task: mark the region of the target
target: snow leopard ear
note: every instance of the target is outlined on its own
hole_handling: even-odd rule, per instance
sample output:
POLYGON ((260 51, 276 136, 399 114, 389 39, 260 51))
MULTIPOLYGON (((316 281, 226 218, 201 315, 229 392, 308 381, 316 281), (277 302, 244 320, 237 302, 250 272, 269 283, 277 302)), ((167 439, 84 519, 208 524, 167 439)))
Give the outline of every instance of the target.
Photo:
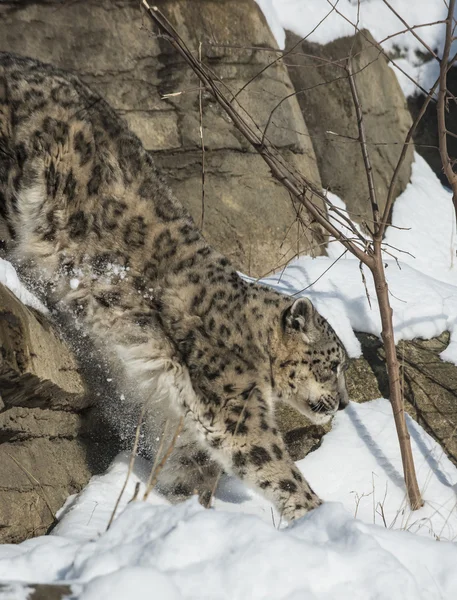
POLYGON ((311 301, 307 298, 299 298, 292 303, 283 313, 282 317, 283 329, 286 331, 292 329, 301 332, 306 343, 310 343, 315 336, 313 334, 317 331, 314 320, 316 311, 311 301))

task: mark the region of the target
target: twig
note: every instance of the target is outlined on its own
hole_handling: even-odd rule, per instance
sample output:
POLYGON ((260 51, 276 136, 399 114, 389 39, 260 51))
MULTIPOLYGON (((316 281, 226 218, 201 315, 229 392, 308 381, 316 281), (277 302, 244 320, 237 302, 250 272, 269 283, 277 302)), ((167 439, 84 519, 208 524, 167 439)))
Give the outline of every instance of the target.
MULTIPOLYGON (((202 163, 201 166, 201 188, 202 186, 201 195, 201 220, 200 229, 203 230, 204 223, 205 209, 205 147, 203 133, 203 113, 202 94, 203 90, 202 86, 199 86, 199 103, 200 125, 199 129, 201 144, 202 163)), ((201 51, 202 47, 202 43, 200 40, 199 45, 199 60, 201 63, 202 55, 201 51)))
MULTIPOLYGON (((347 78, 347 74, 341 74, 343 75, 328 80, 322 81, 311 86, 297 90, 296 90, 280 99, 270 112, 268 119, 263 132, 261 143, 264 144, 266 139, 267 132, 271 124, 274 113, 280 108, 283 103, 293 97, 296 97, 307 92, 320 87, 327 86, 331 84, 347 78)), ((359 69, 357 73, 361 72, 368 68, 372 64, 377 61, 381 53, 380 51, 378 56, 359 69)), ((331 61, 331 64, 344 70, 345 70, 345 66, 338 61, 331 61)))
POLYGON ((359 265, 359 269, 361 274, 362 282, 364 286, 365 291, 370 310, 372 309, 371 301, 369 293, 365 276, 363 270, 363 264, 360 260, 359 265))
POLYGON ((410 27, 408 24, 400 15, 391 5, 387 0, 383 0, 384 3, 391 11, 402 23, 407 29, 406 30, 410 32, 423 46, 436 60, 440 60, 436 53, 432 50, 428 44, 414 31, 414 28, 410 27))
POLYGON ((292 298, 293 297, 302 293, 310 288, 316 284, 334 265, 342 258, 346 255, 347 251, 347 249, 345 249, 342 254, 337 257, 321 274, 321 275, 310 284, 304 288, 292 294, 292 298))
MULTIPOLYGON (((238 90, 234 96, 234 100, 258 77, 268 69, 279 61, 283 59, 287 56, 291 54, 295 49, 298 46, 310 36, 313 32, 317 30, 320 26, 330 15, 335 9, 334 6, 309 33, 304 37, 300 39, 289 49, 285 51, 281 51, 281 55, 274 60, 269 63, 263 68, 259 72, 249 80, 238 90)), ((338 4, 339 0, 336 0, 336 5, 338 4)))
POLYGON ((390 215, 395 197, 395 190, 398 177, 411 141, 416 130, 425 113, 428 106, 438 86, 440 79, 438 78, 426 96, 422 106, 408 132, 401 152, 391 180, 389 186, 386 202, 382 216, 380 225, 375 237, 381 240, 384 234, 387 225, 390 219, 390 215))
MULTIPOLYGON (((413 30, 425 27, 428 27, 441 24, 445 22, 444 20, 439 20, 435 21, 411 26, 408 25, 406 29, 396 32, 378 41, 378 44, 382 46, 385 42, 393 38, 403 34, 407 32, 412 32, 413 30)), ((420 43, 423 43, 422 39, 420 43)))
POLYGON ((328 4, 335 7, 336 13, 344 19, 348 23, 371 45, 376 47, 385 57, 387 61, 391 63, 404 75, 419 89, 427 96, 427 91, 416 81, 390 57, 384 49, 377 44, 373 44, 364 31, 358 27, 347 17, 336 8, 336 4, 332 4, 331 0, 327 0, 328 4))
POLYGON ((39 487, 46 505, 54 521, 57 519, 56 515, 52 508, 50 503, 45 493, 43 486, 40 481, 29 472, 16 458, 7 452, 6 453, 15 464, 30 478, 32 482, 36 483, 39 487))
POLYGON ((358 138, 362 153, 368 185, 370 202, 372 208, 373 220, 376 230, 379 224, 379 210, 373 176, 373 171, 367 145, 362 109, 359 98, 356 84, 353 72, 351 58, 347 60, 346 68, 349 83, 357 118, 358 138))
POLYGON ((155 469, 147 487, 143 499, 145 500, 148 496, 151 491, 155 486, 157 482, 159 476, 165 464, 172 452, 174 448, 177 439, 183 427, 184 423, 184 417, 181 417, 172 440, 168 448, 163 457, 155 469))
MULTIPOLYGON (((203 46, 210 46, 220 48, 247 50, 262 52, 268 52, 277 54, 283 58, 287 56, 303 56, 312 58, 318 60, 322 60, 328 62, 333 62, 326 59, 302 52, 293 52, 293 49, 282 49, 266 46, 253 46, 237 44, 228 44, 213 42, 203 42, 203 46)), ((394 33, 376 42, 381 45, 385 42, 393 38, 403 34, 411 30, 437 25, 445 23, 445 20, 441 19, 436 21, 418 24, 413 26, 409 26, 403 30, 394 33)), ((310 32, 311 34, 321 25, 323 20, 327 19, 328 13, 315 28, 310 32)), ((299 40, 298 45, 311 35, 309 33, 306 37, 299 40)))
POLYGON ((120 491, 107 526, 106 531, 108 531, 113 521, 118 508, 119 504, 124 493, 129 479, 132 472, 137 452, 139 441, 141 429, 143 423, 143 419, 147 408, 147 403, 145 402, 141 410, 136 430, 134 444, 131 452, 127 474, 123 485, 120 491))

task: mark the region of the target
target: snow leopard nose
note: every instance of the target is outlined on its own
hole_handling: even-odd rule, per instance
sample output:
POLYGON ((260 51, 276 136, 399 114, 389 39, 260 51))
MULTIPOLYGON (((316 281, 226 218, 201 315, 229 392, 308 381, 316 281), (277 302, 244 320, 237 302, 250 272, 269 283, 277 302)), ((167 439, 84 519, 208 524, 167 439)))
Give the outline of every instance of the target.
POLYGON ((348 405, 348 400, 342 397, 340 397, 338 406, 338 410, 344 410, 348 405))

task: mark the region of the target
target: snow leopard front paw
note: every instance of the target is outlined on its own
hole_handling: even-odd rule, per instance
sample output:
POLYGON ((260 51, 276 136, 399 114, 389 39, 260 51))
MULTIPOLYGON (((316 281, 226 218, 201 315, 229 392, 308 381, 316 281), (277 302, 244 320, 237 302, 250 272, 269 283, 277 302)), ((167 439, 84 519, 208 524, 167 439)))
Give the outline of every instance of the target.
POLYGON ((281 513, 281 517, 288 522, 291 522, 300 518, 304 516, 316 508, 317 508, 324 503, 318 496, 314 494, 312 499, 310 500, 307 499, 305 503, 296 502, 296 501, 284 506, 283 510, 281 513))

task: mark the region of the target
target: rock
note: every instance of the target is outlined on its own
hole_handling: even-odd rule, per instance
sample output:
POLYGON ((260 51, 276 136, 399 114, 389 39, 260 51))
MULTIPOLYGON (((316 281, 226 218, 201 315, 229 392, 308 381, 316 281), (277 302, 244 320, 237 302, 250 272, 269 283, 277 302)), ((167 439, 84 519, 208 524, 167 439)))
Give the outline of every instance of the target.
MULTIPOLYGON (((297 91, 297 97, 313 142, 323 186, 341 197, 354 220, 361 224, 372 219, 366 174, 360 146, 357 140, 358 135, 356 115, 348 81, 344 69, 320 60, 345 62, 352 49, 354 73, 363 114, 378 203, 382 210, 385 205, 388 188, 406 136, 412 122, 403 94, 396 77, 368 30, 351 37, 340 38, 326 45, 321 45, 304 41, 300 43, 300 38, 288 31, 286 41, 286 49, 291 49, 298 43, 297 48, 286 59, 292 81, 297 91)), ((398 177, 395 192, 396 197, 404 190, 410 178, 414 150, 410 146, 398 177)))
MULTIPOLYGON (((297 224, 297 211, 284 188, 272 178, 264 162, 237 131, 234 126, 208 94, 202 94, 203 127, 205 158, 204 211, 202 207, 202 161, 198 80, 167 42, 151 34, 152 25, 135 0, 84 2, 49 1, 43 2, 14 3, 0 9, 0 49, 35 57, 78 72, 85 81, 101 93, 128 122, 147 148, 154 153, 158 165, 178 197, 189 209, 210 243, 232 259, 238 268, 253 276, 259 276, 279 268, 298 252, 322 253, 324 238, 320 229, 301 211, 302 224, 297 224), (24 30, 33 26, 34 36, 24 36, 24 30)), ((277 55, 258 48, 275 46, 274 39, 255 0, 161 0, 155 3, 170 19, 194 52, 198 52, 200 41, 203 59, 221 79, 223 89, 236 92, 246 83, 253 80, 238 97, 240 103, 261 129, 266 126, 271 112, 281 99, 294 93, 287 70, 281 61, 259 74, 277 55)), ((287 101, 279 104, 268 127, 267 136, 293 165, 320 186, 320 180, 313 147, 296 98, 292 95, 287 101)))
POLYGON ((15 582, 14 584, 0 583, 0 600, 9 600, 20 597, 27 598, 27 600, 64 600, 72 595, 72 589, 71 585, 31 583, 23 583, 15 582))
POLYGON ((55 521, 55 513, 62 506, 69 495, 79 492, 86 484, 92 474, 87 465, 85 448, 82 443, 74 438, 65 439, 60 435, 56 438, 35 437, 18 443, 1 443, 0 448, 0 476, 2 483, 0 498, 0 543, 15 543, 34 536, 44 534, 55 521))
POLYGON ((41 314, 22 305, 8 289, 0 285, 0 386, 3 402, 7 408, 26 404, 28 408, 35 406, 64 409, 68 407, 83 409, 88 406, 85 390, 76 362, 71 352, 59 338, 51 326, 41 314))
MULTIPOLYGON (((439 355, 449 343, 449 335, 447 331, 437 338, 426 340, 417 339, 409 341, 401 341, 397 347, 397 353, 400 363, 402 381, 405 398, 405 410, 441 445, 452 462, 457 465, 457 413, 456 409, 457 395, 457 366, 440 360, 439 355)), ((362 345, 363 358, 352 361, 348 374, 348 389, 350 398, 358 402, 362 402, 381 397, 388 397, 388 383, 384 353, 381 342, 377 337, 366 334, 356 334, 362 345)))
POLYGON ((82 436, 87 436, 89 422, 82 417, 83 410, 89 407, 88 397, 76 362, 69 349, 43 315, 22 305, 8 289, 0 285, 0 388, 1 392, 0 425, 0 542, 18 542, 28 537, 46 532, 55 519, 55 512, 62 506, 68 495, 78 492, 87 482, 93 471, 88 457, 90 453, 89 442, 82 436))
POLYGON ((295 462, 302 459, 307 455, 321 446, 323 436, 331 430, 331 422, 324 425, 316 425, 312 423, 303 415, 293 408, 288 405, 280 403, 276 409, 276 416, 278 427, 281 432, 288 451, 295 462))

